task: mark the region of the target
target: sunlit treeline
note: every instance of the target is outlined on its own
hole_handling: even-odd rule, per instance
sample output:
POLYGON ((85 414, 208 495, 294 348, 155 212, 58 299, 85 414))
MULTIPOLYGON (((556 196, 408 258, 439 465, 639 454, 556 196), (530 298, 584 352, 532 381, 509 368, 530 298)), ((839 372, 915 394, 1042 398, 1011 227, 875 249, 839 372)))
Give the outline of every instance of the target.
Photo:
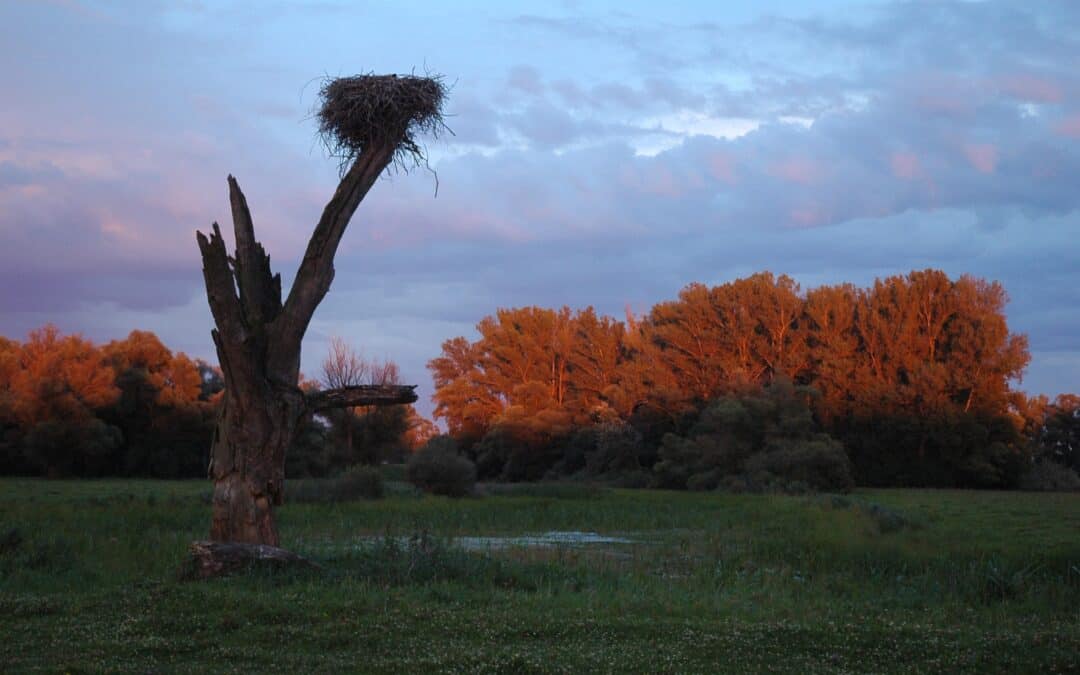
POLYGON ((137 475, 172 477, 204 473, 213 426, 216 401, 222 386, 220 376, 211 365, 169 350, 153 333, 135 330, 126 338, 99 346, 78 335, 63 335, 52 325, 33 331, 23 344, 0 336, 0 469, 5 473, 39 473, 52 476, 137 475))
MULTIPOLYGON (((211 442, 224 387, 218 367, 169 349, 151 332, 133 330, 126 338, 99 345, 79 335, 63 335, 52 325, 31 332, 24 343, 0 337, 0 474, 28 474, 54 476, 142 476, 176 478, 205 476, 211 442)), ((388 409, 337 411, 303 425, 288 455, 288 476, 329 475, 351 464, 398 458, 432 434, 428 423, 409 405, 388 409)), ((388 372, 397 372, 393 361, 378 365, 388 372)), ((304 388, 319 388, 319 381, 304 380, 304 388)))
MULTIPOLYGON (((594 311, 529 307, 500 310, 478 323, 479 339, 453 338, 443 343, 441 355, 428 363, 435 381, 435 413, 467 448, 509 428, 525 439, 543 438, 549 468, 560 460, 549 448, 576 429, 613 418, 631 424, 644 435, 646 445, 658 446, 665 432, 683 433, 692 426, 709 400, 751 394, 779 379, 809 386, 808 401, 820 426, 843 442, 860 482, 874 484, 957 485, 1008 485, 1031 459, 1022 435, 1030 405, 1024 395, 1009 388, 1030 360, 1025 336, 1010 333, 1004 313, 1006 294, 1000 284, 966 276, 954 280, 934 269, 880 279, 867 289, 845 284, 803 290, 789 277, 766 272, 713 287, 691 283, 675 299, 655 305, 645 316, 617 320, 594 311)), ((540 449, 543 440, 525 444, 540 449)))

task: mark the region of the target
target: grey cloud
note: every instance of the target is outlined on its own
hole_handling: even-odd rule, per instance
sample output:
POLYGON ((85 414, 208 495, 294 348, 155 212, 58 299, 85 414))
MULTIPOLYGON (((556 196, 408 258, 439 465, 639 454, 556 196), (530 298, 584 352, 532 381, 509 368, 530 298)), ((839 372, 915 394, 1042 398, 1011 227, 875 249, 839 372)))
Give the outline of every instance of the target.
POLYGON ((613 46, 634 56, 638 65, 650 71, 657 71, 684 65, 685 61, 666 45, 670 27, 640 21, 635 16, 625 13, 611 13, 601 18, 580 14, 556 17, 522 14, 510 20, 511 24, 519 27, 546 31, 576 40, 595 42, 613 46))
POLYGON ((531 95, 538 95, 543 93, 544 87, 539 72, 531 66, 520 65, 511 68, 507 76, 507 86, 531 95))
POLYGON ((87 273, 58 267, 51 269, 10 269, 0 272, 0 284, 6 289, 0 296, 0 311, 7 313, 9 318, 19 314, 54 316, 77 310, 96 303, 109 303, 117 307, 135 311, 155 311, 183 305, 198 288, 201 281, 193 269, 127 268, 113 272, 97 270, 87 273))
POLYGON ((448 105, 446 123, 454 135, 444 140, 449 144, 477 145, 491 147, 500 145, 499 130, 500 116, 491 106, 474 96, 467 94, 453 97, 448 105))
MULTIPOLYGON (((25 165, 10 161, 0 161, 0 190, 6 187, 22 186, 31 185, 43 180, 55 179, 61 172, 54 166, 48 163, 44 163, 36 165, 25 165)), ((5 143, 0 139, 0 147, 5 147, 5 143)))
POLYGON ((570 143, 585 135, 598 131, 600 125, 591 121, 580 122, 562 109, 546 103, 538 103, 530 106, 521 114, 503 116, 503 122, 512 129, 524 135, 527 139, 541 147, 559 147, 570 143))

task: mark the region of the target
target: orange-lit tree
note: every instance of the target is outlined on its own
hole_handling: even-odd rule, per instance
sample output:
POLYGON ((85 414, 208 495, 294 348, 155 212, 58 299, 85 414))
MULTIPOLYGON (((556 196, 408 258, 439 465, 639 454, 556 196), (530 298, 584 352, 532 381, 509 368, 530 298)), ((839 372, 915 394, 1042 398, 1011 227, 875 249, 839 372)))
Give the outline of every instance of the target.
POLYGON ((29 338, 17 351, 9 345, 0 361, 0 374, 7 383, 0 383, 10 397, 11 411, 26 435, 23 443, 32 463, 51 478, 67 475, 106 463, 108 455, 120 445, 120 431, 97 418, 99 411, 115 402, 119 394, 113 371, 105 361, 102 351, 91 342, 78 335, 63 336, 55 326, 49 325, 30 333, 29 338))
POLYGON ((446 91, 439 80, 426 77, 366 76, 330 80, 321 90, 320 129, 330 149, 343 158, 343 175, 313 232, 287 298, 283 302, 280 276, 271 273, 268 255, 256 239, 248 204, 235 178, 228 179, 236 248, 230 257, 216 222, 210 236, 197 233, 209 303, 216 326, 212 333, 225 381, 224 401, 213 445, 209 472, 214 484, 211 540, 278 545, 279 535, 272 508, 283 502, 285 454, 301 421, 311 413, 330 408, 409 403, 416 400, 413 386, 351 386, 306 393, 298 386, 301 342, 315 310, 331 286, 334 255, 352 215, 378 177, 393 161, 423 160, 415 135, 442 129, 441 107, 446 91))

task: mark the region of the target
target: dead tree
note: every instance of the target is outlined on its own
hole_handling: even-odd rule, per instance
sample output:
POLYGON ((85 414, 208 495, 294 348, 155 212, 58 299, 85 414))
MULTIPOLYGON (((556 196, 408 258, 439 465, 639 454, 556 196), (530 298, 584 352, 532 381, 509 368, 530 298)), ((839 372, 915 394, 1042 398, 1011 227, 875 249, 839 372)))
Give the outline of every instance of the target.
POLYGON ((353 213, 381 173, 393 161, 423 160, 414 133, 439 131, 442 127, 440 111, 445 92, 440 80, 425 77, 365 76, 331 80, 321 90, 320 130, 329 147, 342 158, 343 176, 312 234, 288 297, 283 302, 280 275, 271 273, 269 257, 256 239, 248 204, 235 178, 228 177, 236 250, 230 258, 216 222, 209 237, 197 232, 208 299, 216 327, 212 332, 225 383, 224 399, 212 446, 209 474, 214 483, 213 512, 210 536, 212 540, 278 546, 280 540, 272 508, 283 503, 285 454, 301 421, 310 414, 330 408, 411 403, 416 400, 415 387, 391 385, 352 386, 306 394, 298 387, 301 343, 315 309, 326 294, 334 277, 334 255, 353 213))

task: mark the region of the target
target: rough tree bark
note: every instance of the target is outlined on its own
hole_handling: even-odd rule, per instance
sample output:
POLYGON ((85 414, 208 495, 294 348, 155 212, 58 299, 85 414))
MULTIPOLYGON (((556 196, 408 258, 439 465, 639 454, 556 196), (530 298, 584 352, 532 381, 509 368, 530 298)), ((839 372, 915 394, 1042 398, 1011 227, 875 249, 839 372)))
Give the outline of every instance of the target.
POLYGON ((410 403, 417 399, 412 386, 359 386, 307 395, 298 386, 301 343, 314 311, 327 292, 334 276, 333 259, 342 236, 358 205, 392 158, 396 146, 386 144, 365 149, 346 173, 313 232, 288 298, 282 303, 281 276, 272 274, 268 255, 256 239, 248 204, 235 178, 228 178, 236 247, 235 256, 229 257, 217 222, 209 236, 197 232, 208 299, 216 327, 212 332, 225 383, 224 400, 213 441, 209 474, 214 482, 213 511, 210 539, 220 542, 239 542, 277 546, 280 541, 272 507, 283 503, 285 454, 302 419, 317 411, 337 407, 410 403))

